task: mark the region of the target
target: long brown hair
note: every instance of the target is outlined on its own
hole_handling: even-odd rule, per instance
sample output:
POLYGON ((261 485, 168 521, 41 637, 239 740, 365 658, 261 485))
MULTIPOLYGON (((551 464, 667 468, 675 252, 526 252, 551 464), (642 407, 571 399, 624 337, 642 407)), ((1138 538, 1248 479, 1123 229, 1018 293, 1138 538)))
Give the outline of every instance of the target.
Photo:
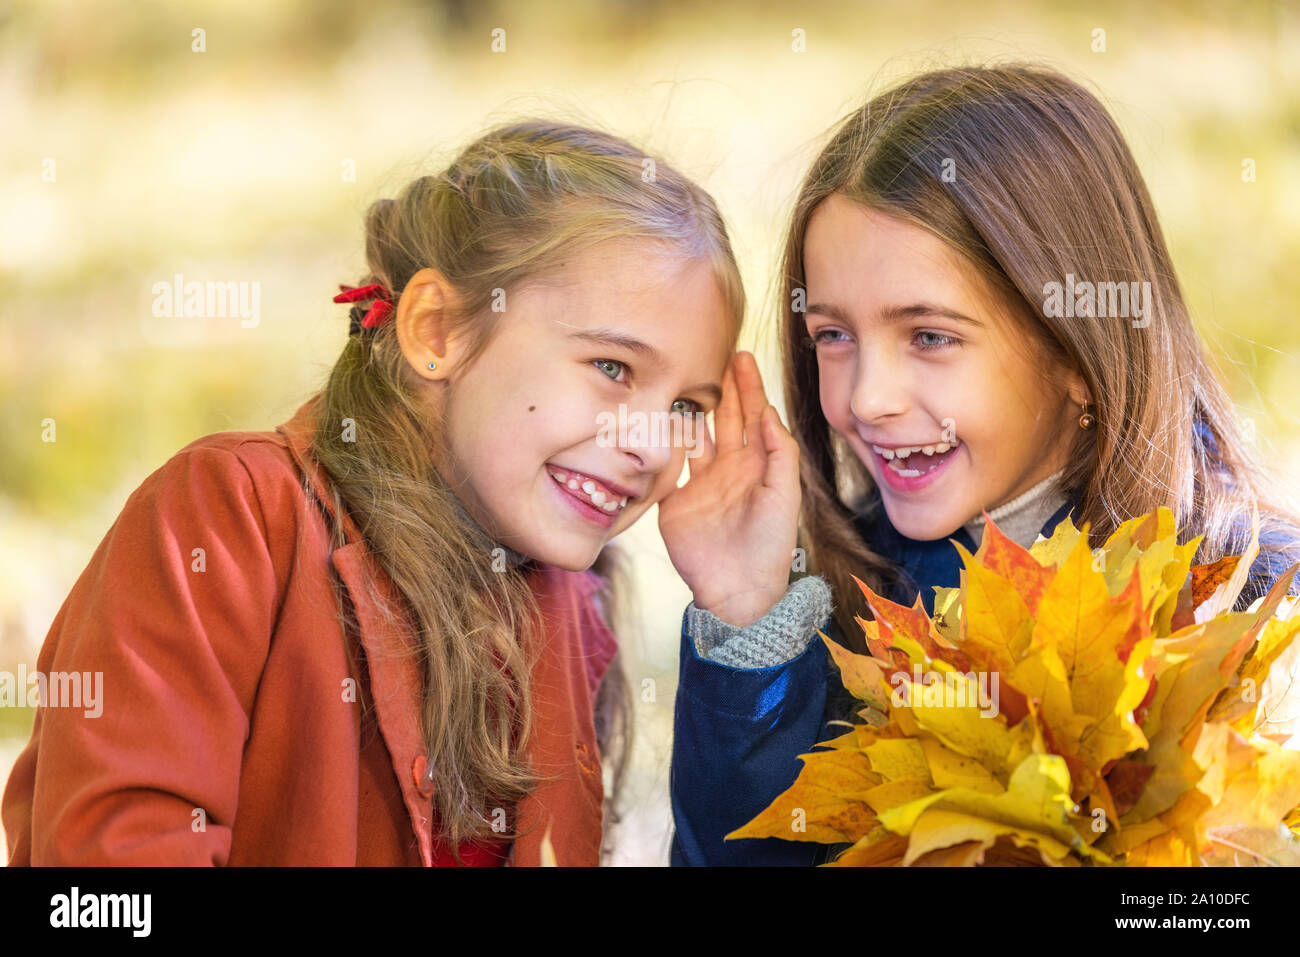
MULTIPOLYGON (((441 831, 451 844, 490 834, 492 808, 515 803, 538 784, 524 749, 533 725, 529 677, 535 604, 527 583, 528 562, 502 561, 504 552, 461 506, 433 464, 446 449, 441 423, 433 420, 419 389, 423 381, 409 368, 391 322, 349 338, 327 380, 313 451, 332 479, 337 496, 366 536, 369 547, 410 607, 405 612, 419 634, 425 681, 423 730, 434 781, 434 805, 441 831), (342 441, 340 422, 350 418, 355 441, 342 441)), ((479 355, 502 319, 490 309, 493 294, 549 272, 573 252, 614 238, 641 237, 711 260, 726 303, 733 345, 743 317, 745 297, 726 229, 712 197, 667 164, 610 133, 531 119, 496 128, 467 146, 445 171, 411 181, 396 198, 375 201, 365 217, 367 272, 360 284, 383 283, 396 298, 419 269, 435 267, 453 284, 463 305, 454 320, 471 335, 470 360, 479 355)), ((598 697, 596 723, 603 762, 614 764, 616 793, 626 755, 627 689, 617 658, 598 697)), ((605 611, 612 618, 612 595, 606 594, 605 611)))
POLYGON ((803 239, 815 207, 834 193, 932 232, 973 265, 1048 361, 1079 371, 1092 392, 1097 427, 1077 431, 1061 483, 1076 495, 1075 524, 1089 523, 1094 546, 1125 520, 1167 505, 1189 537, 1203 534, 1199 562, 1244 550, 1251 501, 1261 509, 1261 534, 1292 522, 1293 506, 1275 478, 1266 473, 1243 439, 1229 398, 1202 351, 1144 180, 1117 126, 1097 98, 1061 73, 1025 65, 944 69, 919 75, 874 98, 842 119, 815 160, 798 194, 783 256, 782 350, 785 394, 792 428, 802 452, 802 530, 810 571, 826 576, 837 600, 836 620, 846 640, 861 641, 852 617, 862 604, 852 574, 878 589, 889 587, 895 572, 853 528, 863 509, 880 507, 869 473, 826 422, 819 405, 818 369, 796 293, 804 288, 803 239), (1151 282, 1153 308, 1146 327, 1097 316, 1051 317, 1042 306, 1046 283, 1063 283, 1068 275, 1096 282, 1151 282))

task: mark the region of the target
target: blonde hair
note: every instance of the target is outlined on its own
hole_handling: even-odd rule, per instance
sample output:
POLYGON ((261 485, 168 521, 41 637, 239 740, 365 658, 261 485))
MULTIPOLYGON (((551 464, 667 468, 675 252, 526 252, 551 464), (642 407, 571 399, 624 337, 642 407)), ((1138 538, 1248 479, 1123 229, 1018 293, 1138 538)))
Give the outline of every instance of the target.
POLYGON ((1079 370, 1092 393, 1097 427, 1075 432, 1062 485, 1079 496, 1074 523, 1088 522, 1096 545, 1126 519, 1167 505, 1190 537, 1203 534, 1199 562, 1245 550, 1250 502, 1259 502, 1263 532, 1291 534, 1291 502, 1243 442, 1230 400, 1202 351, 1144 180, 1117 126, 1096 97, 1058 72, 1024 65, 948 69, 922 74, 878 96, 844 118, 814 162, 798 194, 784 252, 782 337, 784 384, 792 427, 802 451, 803 523, 810 568, 826 575, 841 606, 835 614, 844 637, 861 636, 852 619, 859 595, 851 575, 883 589, 897 571, 862 541, 853 523, 875 489, 864 466, 829 426, 819 407, 818 367, 794 293, 804 287, 803 240, 814 208, 833 193, 928 230, 972 264, 1052 365, 1079 370), (1041 306, 1045 283, 1062 282, 1069 273, 1091 281, 1151 282, 1153 309, 1144 328, 1102 317, 1051 318, 1041 306), (858 490, 855 502, 842 501, 843 488, 858 490))
MULTIPOLYGON (((446 448, 444 430, 422 397, 423 380, 408 366, 391 322, 349 338, 326 383, 313 452, 332 478, 337 498, 357 522, 375 556, 403 596, 420 641, 424 676, 423 730, 434 781, 434 808, 442 834, 455 848, 464 840, 490 835, 490 810, 517 802, 539 783, 524 751, 534 725, 529 681, 535 604, 527 583, 528 562, 502 571, 492 569, 494 542, 460 505, 433 463, 446 448), (340 441, 340 420, 355 422, 355 442, 340 441)), ((437 268, 456 289, 461 306, 453 322, 470 336, 469 362, 480 353, 504 316, 489 309, 495 290, 511 288, 548 273, 574 252, 614 238, 638 238, 711 260, 725 302, 733 348, 745 310, 743 286, 723 221, 711 196, 668 165, 614 135, 582 127, 532 120, 495 128, 466 147, 442 173, 415 178, 396 198, 373 202, 365 219, 368 271, 359 284, 383 283, 396 300, 417 270, 437 268)), ((600 692, 596 721, 603 761, 615 761, 615 793, 626 756, 627 687, 617 658, 600 692)))

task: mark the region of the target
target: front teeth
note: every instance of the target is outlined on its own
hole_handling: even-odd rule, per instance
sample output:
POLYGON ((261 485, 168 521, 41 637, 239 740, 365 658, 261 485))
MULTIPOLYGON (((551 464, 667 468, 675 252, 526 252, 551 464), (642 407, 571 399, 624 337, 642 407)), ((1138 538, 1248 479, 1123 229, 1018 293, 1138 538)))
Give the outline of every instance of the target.
POLYGON ((913 453, 922 452, 928 456, 944 453, 960 444, 960 440, 955 440, 951 443, 943 442, 932 445, 905 447, 899 447, 895 449, 889 449, 873 445, 870 447, 887 460, 891 460, 895 458, 906 458, 913 453))
POLYGON ((590 480, 579 482, 578 479, 558 470, 548 469, 549 474, 557 483, 561 484, 574 491, 581 490, 588 496, 592 505, 612 514, 622 510, 627 504, 628 500, 627 496, 612 498, 603 491, 597 489, 596 484, 590 480))
MULTIPOLYGON (((905 447, 890 449, 874 445, 870 447, 888 462, 905 459, 916 453, 924 453, 927 457, 945 453, 960 444, 960 440, 955 439, 952 443, 942 442, 930 445, 905 447)), ((904 477, 917 477, 925 473, 921 470, 901 468, 895 465, 890 465, 895 472, 904 477)), ((937 463, 923 471, 928 472, 937 467, 937 463)))

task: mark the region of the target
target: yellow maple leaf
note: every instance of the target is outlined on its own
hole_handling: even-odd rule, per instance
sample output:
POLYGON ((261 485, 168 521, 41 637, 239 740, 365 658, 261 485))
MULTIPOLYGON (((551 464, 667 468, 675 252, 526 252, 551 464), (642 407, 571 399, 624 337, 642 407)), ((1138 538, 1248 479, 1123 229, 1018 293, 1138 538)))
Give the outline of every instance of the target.
POLYGON ((1025 602, 1008 579, 987 569, 958 543, 956 547, 965 564, 962 611, 960 622, 960 646, 974 663, 988 670, 1009 673, 1021 659, 1029 645, 1034 623, 1025 602))
POLYGON ((833 660, 839 669, 844 687, 855 697, 879 709, 887 708, 887 687, 883 673, 879 664, 869 657, 852 652, 844 648, 819 631, 818 633, 830 652, 833 660))
POLYGON ((1094 552, 1087 531, 1066 520, 1027 550, 1007 538, 991 520, 974 555, 956 543, 963 565, 957 589, 937 588, 933 620, 917 601, 911 608, 890 602, 858 581, 873 620, 859 618, 872 656, 856 655, 822 636, 848 690, 863 703, 857 723, 808 756, 795 783, 758 817, 727 837, 770 837, 852 845, 831 866, 1099 865, 1294 864, 1300 861, 1300 754, 1279 744, 1300 729, 1300 610, 1286 595, 1297 565, 1246 613, 1231 612, 1258 544, 1257 514, 1247 554, 1193 567, 1198 538, 1179 545, 1172 511, 1162 508, 1124 523, 1094 552))
POLYGON ((875 814, 862 798, 863 794, 882 783, 879 775, 872 772, 868 758, 861 750, 846 748, 799 755, 804 764, 794 783, 756 818, 727 835, 724 839, 777 837, 785 840, 824 843, 857 842, 877 825, 875 814))
POLYGON ((894 833, 915 836, 918 829, 922 837, 915 852, 910 845, 905 864, 933 849, 972 840, 988 845, 999 835, 1011 836, 1020 847, 1030 843, 1055 861, 1062 859, 1073 849, 1084 850, 1084 846, 1068 821, 1068 810, 1074 806, 1069 794, 1070 778, 1063 759, 1055 755, 1030 755, 1014 771, 1004 792, 996 794, 965 788, 949 788, 879 813, 880 823, 894 833), (949 812, 938 817, 934 812, 949 812))

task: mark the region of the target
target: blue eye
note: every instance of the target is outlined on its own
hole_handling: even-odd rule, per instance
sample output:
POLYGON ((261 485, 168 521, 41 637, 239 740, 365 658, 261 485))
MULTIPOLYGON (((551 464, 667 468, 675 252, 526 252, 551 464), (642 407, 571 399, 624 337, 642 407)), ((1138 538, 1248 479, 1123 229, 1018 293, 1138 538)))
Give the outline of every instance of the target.
POLYGON ((918 347, 924 351, 932 351, 944 348, 949 345, 958 344, 959 340, 954 337, 931 331, 921 330, 916 335, 918 339, 925 337, 931 337, 928 344, 922 342, 918 342, 918 347))
POLYGON ((671 412, 674 414, 684 415, 692 415, 703 410, 699 403, 688 399, 678 399, 674 401, 671 412), (680 404, 684 404, 686 408, 680 409, 676 407, 680 404))
POLYGON ((814 346, 836 342, 847 341, 848 337, 840 330, 829 327, 819 330, 811 336, 811 341, 814 346), (838 336, 843 338, 826 338, 829 336, 838 336))
MULTIPOLYGON (((603 359, 592 360, 592 365, 597 368, 612 381, 619 382, 624 381, 621 377, 623 373, 629 371, 627 365, 617 360, 603 359)), ((670 414, 689 415, 702 411, 702 406, 694 400, 679 398, 673 402, 670 414)))
POLYGON ((613 381, 619 381, 619 373, 627 367, 624 364, 615 360, 603 359, 593 360, 592 364, 613 381), (609 367, 613 367, 612 372, 609 367))

